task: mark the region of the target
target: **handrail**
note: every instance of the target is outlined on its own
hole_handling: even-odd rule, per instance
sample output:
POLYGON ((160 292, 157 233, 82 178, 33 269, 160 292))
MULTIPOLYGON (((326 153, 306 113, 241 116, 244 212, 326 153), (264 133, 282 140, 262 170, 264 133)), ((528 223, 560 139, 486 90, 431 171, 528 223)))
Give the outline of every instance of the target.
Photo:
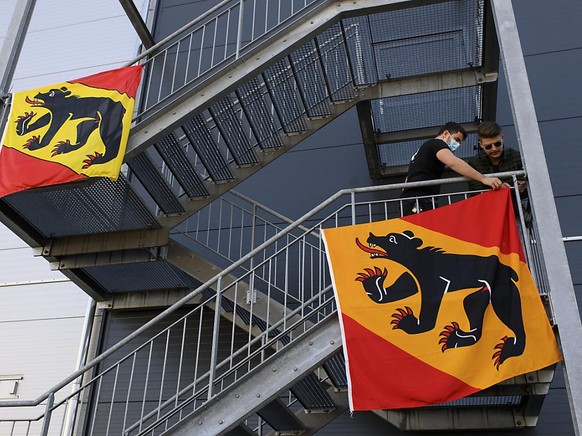
POLYGON ((330 0, 303 0, 300 5, 282 0, 268 2, 265 11, 249 0, 224 0, 201 16, 196 18, 139 55, 125 65, 132 65, 139 61, 144 67, 144 79, 141 84, 149 96, 134 117, 134 121, 142 122, 147 113, 153 110, 163 102, 176 97, 197 84, 204 76, 240 59, 241 53, 247 53, 265 41, 267 35, 281 32, 301 16, 312 12, 318 7, 326 4, 330 0), (270 12, 269 5, 278 14, 273 23, 265 16, 270 12), (255 29, 255 19, 265 17, 264 26, 255 29), (250 35, 243 35, 242 28, 250 30, 250 35), (251 23, 243 23, 243 19, 250 19, 251 23))
MULTIPOLYGON (((179 309, 195 297, 214 284, 222 277, 226 276, 272 244, 282 238, 318 212, 324 209, 336 200, 345 195, 349 195, 358 193, 375 192, 386 190, 396 190, 405 188, 410 188, 452 184, 467 181, 466 177, 454 177, 446 179, 364 187, 344 189, 340 190, 323 202, 309 211, 276 235, 267 240, 237 261, 192 291, 123 339, 70 375, 34 400, 0 400, 0 407, 29 407, 38 405, 59 390, 66 386, 88 370, 94 367, 115 352, 134 339, 138 337, 167 316, 179 309)), ((525 176, 525 171, 509 171, 489 174, 495 177, 525 176)))
POLYGON ((169 35, 164 38, 148 49, 144 51, 125 65, 126 67, 135 64, 153 52, 157 50, 165 44, 175 38, 182 33, 200 22, 227 4, 233 2, 233 0, 224 0, 216 5, 169 35))

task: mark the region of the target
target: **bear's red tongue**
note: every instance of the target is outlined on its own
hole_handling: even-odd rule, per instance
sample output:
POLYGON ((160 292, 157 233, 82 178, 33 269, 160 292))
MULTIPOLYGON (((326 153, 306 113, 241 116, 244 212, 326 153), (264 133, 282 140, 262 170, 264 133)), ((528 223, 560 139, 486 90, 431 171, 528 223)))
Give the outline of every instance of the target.
POLYGON ((356 238, 356 244, 357 244, 359 248, 368 253, 372 254, 376 254, 386 256, 387 254, 386 252, 381 250, 375 249, 373 249, 369 247, 364 245, 360 242, 358 238, 356 238))

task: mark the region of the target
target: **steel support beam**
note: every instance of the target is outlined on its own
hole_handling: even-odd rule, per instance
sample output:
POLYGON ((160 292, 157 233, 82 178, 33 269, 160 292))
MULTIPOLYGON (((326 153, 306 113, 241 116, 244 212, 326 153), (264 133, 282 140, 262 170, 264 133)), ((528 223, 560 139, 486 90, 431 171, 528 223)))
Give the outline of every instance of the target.
MULTIPOLYGON (((482 64, 483 71, 487 74, 493 72, 498 72, 499 68, 499 47, 490 2, 485 2, 483 33, 483 47, 482 51, 483 55, 482 64)), ((496 120, 497 98, 498 80, 487 83, 483 85, 481 116, 483 120, 496 120)))
POLYGON ((0 107, 3 105, 5 96, 11 83, 16 66, 24 41, 36 2, 36 0, 23 0, 15 2, 13 14, 0 53, 0 107))
POLYGON ((131 250, 111 251, 96 253, 88 253, 61 257, 58 261, 49 262, 51 270, 60 270, 97 267, 102 266, 121 265, 137 263, 151 262, 159 260, 159 246, 151 250, 131 250))
MULTIPOLYGON (((238 306, 245 308, 255 316, 269 324, 275 324, 284 318, 288 310, 280 303, 262 293, 257 292, 257 297, 254 298, 252 305, 248 302, 248 295, 251 290, 248 284, 235 276, 230 274, 222 278, 223 296, 238 306), (230 287, 229 284, 235 284, 230 287)), ((186 247, 172 240, 169 244, 165 258, 170 263, 192 277, 203 283, 215 277, 221 270, 220 268, 203 258, 186 247)), ((240 327, 244 329, 249 327, 241 323, 240 327)), ((299 320, 299 317, 293 317, 290 321, 299 320)), ((237 323, 241 321, 237 319, 237 323)))
POLYGON ((146 49, 150 48, 156 44, 154 39, 142 18, 137 8, 132 0, 119 0, 121 5, 138 35, 142 43, 146 49))
MULTIPOLYGON (((15 70, 36 2, 36 0, 23 0, 15 2, 13 14, 2 46, 0 50, 0 140, 3 133, 7 106, 6 101, 15 70)), ((31 236, 32 228, 30 231, 23 230, 20 226, 16 217, 12 219, 12 214, 8 207, 2 204, 0 199, 0 221, 27 243, 33 247, 39 241, 34 239, 39 235, 31 236)))
POLYGON ((137 230, 122 232, 115 232, 99 234, 75 236, 51 239, 45 246, 35 249, 35 255, 40 255, 46 258, 50 261, 55 261, 64 256, 71 256, 90 253, 96 253, 137 249, 144 249, 168 245, 169 237, 167 229, 157 229, 155 230, 137 230))
MULTIPOLYGON (((377 144, 396 143, 421 139, 435 138, 438 129, 442 126, 435 126, 437 127, 424 128, 407 130, 403 131, 391 132, 376 134, 375 139, 377 144)), ((473 122, 469 123, 461 123, 461 124, 468 134, 477 132, 477 124, 473 122)))
POLYGON ((582 325, 562 236, 556 207, 539 128, 514 14, 512 3, 506 0, 491 0, 500 47, 502 63, 506 77, 509 97, 519 143, 528 177, 529 191, 539 229, 539 243, 545 264, 550 291, 549 297, 551 301, 552 311, 557 324, 559 340, 563 357, 563 365, 573 425, 577 436, 582 435, 582 377, 579 372, 582 367, 582 348, 579 341, 582 336, 582 325))

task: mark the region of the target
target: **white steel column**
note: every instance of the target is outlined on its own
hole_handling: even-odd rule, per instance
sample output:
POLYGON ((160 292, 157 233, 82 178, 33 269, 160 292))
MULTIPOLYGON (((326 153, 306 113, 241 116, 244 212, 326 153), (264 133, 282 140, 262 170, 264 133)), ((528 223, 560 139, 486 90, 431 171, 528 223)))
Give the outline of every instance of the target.
POLYGON ((543 255, 550 287, 550 299, 554 317, 557 323, 563 359, 564 372, 574 428, 577 436, 582 436, 582 376, 580 372, 582 365, 582 348, 579 341, 582 336, 582 325, 560 227, 552 189, 524 60, 511 1, 507 0, 491 0, 500 48, 502 64, 506 77, 510 102, 519 143, 528 177, 529 191, 534 207, 536 221, 539 227, 540 245, 543 255))
POLYGON ((8 92, 8 88, 11 83, 15 68, 24 40, 36 1, 37 0, 19 0, 16 3, 10 24, 2 47, 0 50, 0 107, 2 104, 3 94, 8 92))

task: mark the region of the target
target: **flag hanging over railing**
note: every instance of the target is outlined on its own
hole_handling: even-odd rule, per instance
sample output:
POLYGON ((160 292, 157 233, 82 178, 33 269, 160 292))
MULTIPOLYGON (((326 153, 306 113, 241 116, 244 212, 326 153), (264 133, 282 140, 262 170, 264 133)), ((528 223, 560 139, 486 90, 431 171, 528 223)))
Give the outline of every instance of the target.
POLYGON ((323 230, 338 306, 347 371, 351 411, 418 407, 452 401, 484 389, 514 376, 548 367, 561 359, 556 340, 539 294, 525 260, 516 226, 509 188, 485 193, 451 205, 416 215, 379 222, 323 230))
POLYGON ((118 178, 129 135, 136 92, 141 78, 142 66, 131 66, 103 72, 82 78, 13 94, 10 113, 5 129, 0 149, 0 197, 27 189, 47 186, 82 180, 88 177, 107 177, 113 180, 118 178))

